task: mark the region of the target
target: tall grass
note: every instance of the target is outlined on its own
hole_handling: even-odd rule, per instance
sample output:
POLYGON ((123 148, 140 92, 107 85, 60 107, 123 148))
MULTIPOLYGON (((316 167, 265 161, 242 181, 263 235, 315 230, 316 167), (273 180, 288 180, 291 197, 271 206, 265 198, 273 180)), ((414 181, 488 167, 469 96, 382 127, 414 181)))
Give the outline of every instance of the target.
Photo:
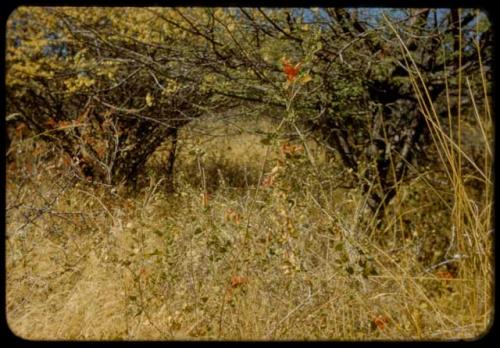
MULTIPOLYGON (((489 102, 488 85, 480 51, 479 42, 476 42, 482 92, 480 100, 484 108, 480 108, 472 89, 469 77, 465 75, 466 91, 470 97, 476 122, 476 133, 480 138, 483 163, 476 163, 470 154, 466 153, 462 136, 464 132, 462 119, 463 115, 461 100, 463 80, 462 67, 459 63, 458 74, 458 98, 456 115, 452 115, 449 93, 449 77, 445 75, 448 118, 448 133, 444 128, 440 120, 426 84, 409 50, 393 26, 387 21, 400 42, 403 53, 407 60, 407 65, 420 108, 432 137, 436 149, 453 191, 453 205, 451 209, 451 224, 456 250, 452 260, 459 263, 459 278, 465 280, 475 280, 468 288, 462 288, 461 304, 469 310, 474 322, 483 322, 485 331, 492 323, 493 283, 493 204, 492 159, 493 122, 489 102), (473 197, 466 184, 467 178, 479 181, 482 192, 479 199, 473 197), (473 169, 467 173, 463 172, 464 164, 473 169), (455 119, 458 127, 452 127, 455 119)), ((460 43, 459 60, 461 64, 462 36, 461 27, 458 40, 460 43)))

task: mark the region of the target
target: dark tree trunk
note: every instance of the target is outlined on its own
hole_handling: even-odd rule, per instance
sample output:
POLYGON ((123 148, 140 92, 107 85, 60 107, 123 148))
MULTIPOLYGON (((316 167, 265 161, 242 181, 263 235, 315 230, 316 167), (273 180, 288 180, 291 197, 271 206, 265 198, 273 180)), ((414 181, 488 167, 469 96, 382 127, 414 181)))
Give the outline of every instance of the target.
MULTIPOLYGON (((113 180, 112 184, 116 184, 124 180, 132 185, 135 190, 139 186, 140 176, 145 165, 148 159, 151 155, 165 139, 177 134, 177 127, 166 128, 165 126, 157 126, 152 129, 149 127, 144 126, 131 130, 137 133, 134 135, 128 135, 128 138, 136 139, 136 137, 144 141, 134 141, 131 149, 121 152, 116 160, 117 169, 113 174, 113 180)), ((169 157, 169 162, 172 162, 172 171, 173 169, 173 162, 169 157)), ((170 157, 175 155, 170 154, 170 157)))
POLYGON ((375 165, 369 170, 367 170, 363 186, 363 193, 368 194, 367 202, 370 209, 380 222, 384 216, 387 206, 396 194, 398 184, 402 179, 415 152, 415 147, 419 141, 424 129, 425 121, 419 111, 415 101, 403 99, 396 103, 397 107, 392 109, 384 108, 384 118, 386 123, 393 122, 392 127, 381 134, 380 127, 386 127, 388 124, 382 124, 378 127, 375 127, 375 133, 372 142, 367 148, 367 157, 375 165))
POLYGON ((172 132, 171 139, 172 137, 170 151, 166 169, 167 191, 169 192, 173 192, 174 190, 174 167, 176 156, 176 152, 178 137, 178 129, 176 128, 172 128, 172 132))

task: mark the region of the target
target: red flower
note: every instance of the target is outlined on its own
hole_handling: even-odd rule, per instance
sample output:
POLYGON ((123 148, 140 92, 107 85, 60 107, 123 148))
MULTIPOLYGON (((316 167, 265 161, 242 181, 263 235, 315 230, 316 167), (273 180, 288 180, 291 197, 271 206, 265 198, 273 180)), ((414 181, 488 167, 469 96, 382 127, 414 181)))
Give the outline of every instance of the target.
POLYGON ((283 70, 286 75, 287 75, 287 80, 289 81, 294 81, 299 72, 302 64, 300 63, 299 63, 294 66, 292 66, 290 62, 286 59, 284 59, 283 62, 283 70))

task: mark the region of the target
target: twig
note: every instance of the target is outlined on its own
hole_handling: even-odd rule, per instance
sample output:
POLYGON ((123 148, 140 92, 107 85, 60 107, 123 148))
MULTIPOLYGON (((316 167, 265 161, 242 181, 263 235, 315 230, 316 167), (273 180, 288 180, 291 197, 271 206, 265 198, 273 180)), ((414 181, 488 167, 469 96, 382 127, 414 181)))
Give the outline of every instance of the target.
POLYGON ((455 254, 452 259, 448 259, 436 264, 431 266, 424 270, 427 272, 429 272, 443 265, 449 264, 450 263, 459 261, 459 260, 464 258, 465 257, 458 254, 455 254))
MULTIPOLYGON (((267 334, 266 337, 268 340, 270 337, 279 327, 282 324, 293 314, 300 308, 304 306, 308 302, 317 294, 323 290, 321 288, 312 293, 311 292, 309 287, 309 293, 306 299, 300 303, 298 305, 285 315, 285 317, 280 320, 267 334)), ((326 281, 327 282, 328 282, 338 275, 336 271, 334 274, 329 277, 326 281)))

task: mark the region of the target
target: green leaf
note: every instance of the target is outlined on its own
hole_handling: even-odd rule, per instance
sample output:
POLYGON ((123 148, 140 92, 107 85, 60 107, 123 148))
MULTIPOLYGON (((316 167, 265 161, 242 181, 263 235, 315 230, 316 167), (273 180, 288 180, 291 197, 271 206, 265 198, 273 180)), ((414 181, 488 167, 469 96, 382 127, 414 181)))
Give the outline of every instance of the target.
POLYGON ((268 137, 262 139, 261 138, 260 143, 262 143, 262 144, 267 146, 272 145, 272 139, 271 139, 268 137))

